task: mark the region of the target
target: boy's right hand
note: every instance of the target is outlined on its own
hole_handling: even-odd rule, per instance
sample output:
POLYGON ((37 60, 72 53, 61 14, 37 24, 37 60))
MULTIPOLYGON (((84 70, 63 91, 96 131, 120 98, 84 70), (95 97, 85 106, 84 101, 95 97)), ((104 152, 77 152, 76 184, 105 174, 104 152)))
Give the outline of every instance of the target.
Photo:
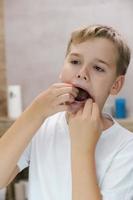
POLYGON ((36 112, 40 114, 43 118, 46 118, 58 112, 63 111, 68 111, 71 103, 74 102, 75 98, 76 97, 78 93, 78 89, 77 89, 70 84, 66 83, 56 83, 51 86, 45 91, 40 94, 35 100, 36 108, 36 112))

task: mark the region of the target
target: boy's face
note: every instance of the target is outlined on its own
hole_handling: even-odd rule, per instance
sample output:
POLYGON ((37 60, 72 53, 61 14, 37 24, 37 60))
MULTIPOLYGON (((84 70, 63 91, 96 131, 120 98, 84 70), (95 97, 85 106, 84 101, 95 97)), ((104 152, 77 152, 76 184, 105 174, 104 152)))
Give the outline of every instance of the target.
MULTIPOLYGON (((100 111, 101 111, 107 98, 110 94, 117 94, 121 87, 123 83, 124 78, 125 77, 121 76, 116 77, 116 63, 117 57, 118 55, 117 50, 114 45, 110 40, 103 38, 93 38, 95 39, 90 39, 86 41, 79 44, 72 44, 69 52, 65 59, 64 64, 62 71, 60 75, 60 78, 62 82, 69 83, 75 86, 83 89, 89 93, 89 97, 90 97, 98 104, 100 111)), ((81 90, 80 95, 81 97, 83 93, 83 99, 79 98, 78 100, 71 104, 71 112, 75 112, 84 106, 85 101, 87 97, 87 93, 86 95, 85 92, 81 90)))

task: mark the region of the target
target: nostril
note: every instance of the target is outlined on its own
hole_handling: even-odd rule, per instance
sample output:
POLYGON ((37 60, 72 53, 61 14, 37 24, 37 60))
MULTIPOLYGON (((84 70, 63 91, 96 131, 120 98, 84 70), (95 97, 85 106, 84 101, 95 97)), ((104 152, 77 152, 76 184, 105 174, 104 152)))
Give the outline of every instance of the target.
POLYGON ((87 77, 85 76, 79 75, 78 73, 77 78, 81 78, 82 79, 87 80, 87 77))
POLYGON ((86 79, 88 78, 84 77, 85 80, 88 80, 86 79))

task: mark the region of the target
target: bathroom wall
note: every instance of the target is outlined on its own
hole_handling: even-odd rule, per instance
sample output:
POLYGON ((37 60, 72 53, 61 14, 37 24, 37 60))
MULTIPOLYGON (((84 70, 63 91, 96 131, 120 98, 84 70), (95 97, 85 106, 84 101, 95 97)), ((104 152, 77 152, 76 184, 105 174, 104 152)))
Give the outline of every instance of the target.
MULTIPOLYGON (((114 0, 110 1, 102 0, 69 0, 65 1, 59 0, 54 1, 50 0, 5 0, 5 27, 6 49, 6 63, 8 84, 20 84, 22 88, 23 108, 25 108, 39 92, 46 89, 51 84, 58 81, 58 74, 62 66, 67 43, 70 34, 72 30, 81 26, 96 23, 100 23, 110 25, 117 29, 124 35, 133 51, 133 0, 114 0)), ((129 115, 133 115, 133 99, 132 90, 133 64, 133 58, 132 60, 127 75, 125 85, 119 95, 126 98, 129 115)), ((110 98, 108 102, 113 103, 113 98, 110 98)))

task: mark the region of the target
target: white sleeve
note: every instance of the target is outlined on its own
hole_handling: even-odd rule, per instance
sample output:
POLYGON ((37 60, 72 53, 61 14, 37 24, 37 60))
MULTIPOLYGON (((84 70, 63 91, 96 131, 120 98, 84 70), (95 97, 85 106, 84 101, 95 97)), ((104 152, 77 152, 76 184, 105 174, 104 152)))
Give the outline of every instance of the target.
POLYGON ((133 200, 133 141, 129 141, 123 149, 118 152, 111 165, 107 171, 104 178, 103 182, 101 186, 101 192, 103 196, 103 200, 133 200))
POLYGON ((30 158, 31 148, 31 141, 29 144, 22 154, 19 160, 18 161, 17 166, 19 167, 19 171, 21 171, 25 168, 29 166, 30 162, 30 158))

